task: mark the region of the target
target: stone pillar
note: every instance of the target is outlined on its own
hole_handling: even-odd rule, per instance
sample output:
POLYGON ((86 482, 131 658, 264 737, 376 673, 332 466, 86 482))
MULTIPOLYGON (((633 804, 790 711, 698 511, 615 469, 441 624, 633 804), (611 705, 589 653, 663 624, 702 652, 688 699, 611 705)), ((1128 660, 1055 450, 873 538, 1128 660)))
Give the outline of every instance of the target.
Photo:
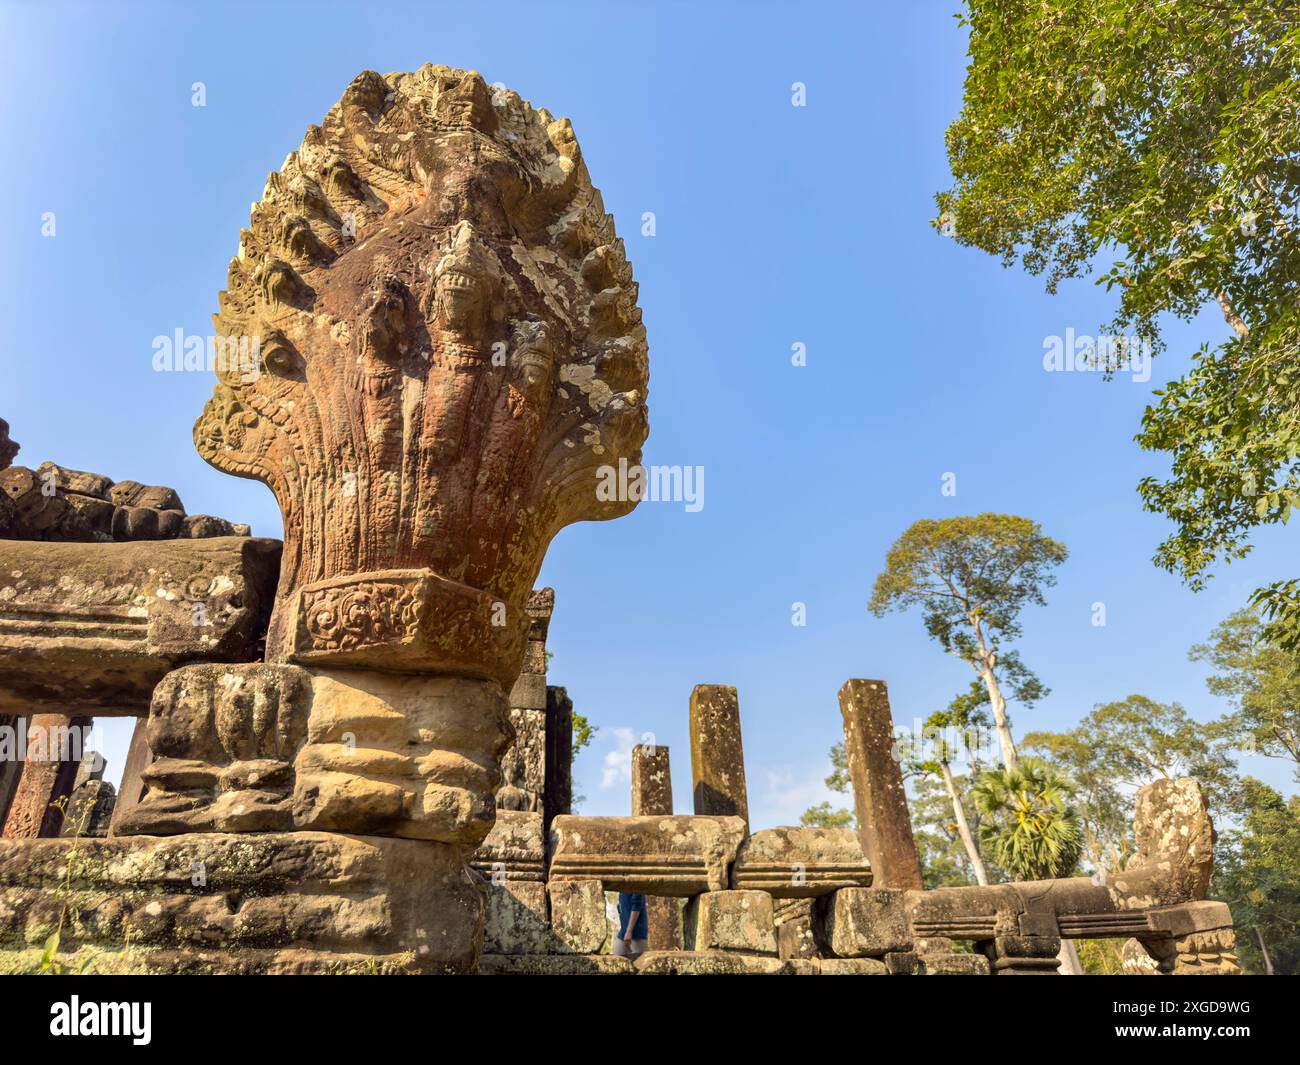
POLYGON ((137 719, 130 743, 109 826, 109 835, 116 835, 120 819, 143 798, 146 790, 142 775, 153 761, 147 738, 148 716, 137 719))
MULTIPOLYGON (((665 746, 636 745, 632 753, 632 816, 655 815, 672 816, 673 810, 669 749, 665 746)), ((676 899, 657 896, 647 896, 647 914, 649 937, 647 950, 682 950, 682 917, 680 907, 676 899)))
POLYGON ((899 764, 893 755, 893 725, 886 685, 883 681, 849 679, 838 693, 843 718, 848 768, 853 787, 859 836, 872 870, 874 887, 917 889, 922 887, 920 868, 899 764))
POLYGON ((697 685, 691 694, 689 711, 694 811, 698 815, 739 816, 748 825, 747 791, 737 689, 731 686, 717 685, 697 685))
POLYGON ((113 784, 103 779, 107 763, 101 754, 94 751, 91 758, 82 758, 72 792, 68 799, 60 833, 62 837, 101 838, 106 836, 116 800, 116 791, 113 784))
POLYGON ((496 795, 497 808, 517 811, 542 812, 546 775, 547 635, 554 604, 554 589, 536 589, 530 594, 526 609, 530 624, 522 668, 509 696, 509 717, 516 738, 501 759, 503 782, 496 795))
MULTIPOLYGON (((0 828, 4 825, 14 797, 18 789, 22 773, 23 761, 18 758, 16 750, 0 759, 0 828)), ((29 719, 21 715, 0 715, 0 729, 10 730, 16 744, 19 737, 25 734, 29 719)))
POLYGON ((669 748, 665 746, 640 744, 634 747, 632 754, 632 816, 649 815, 671 815, 673 811, 669 748))
POLYGON ((548 686, 546 690, 545 765, 546 772, 543 799, 544 828, 548 838, 552 821, 555 816, 572 813, 572 756, 573 704, 564 687, 548 686))
POLYGON ((72 793, 77 777, 81 755, 81 735, 90 728, 91 718, 59 715, 34 715, 30 722, 26 755, 20 780, 5 822, 3 834, 5 838, 58 837, 62 826, 65 805, 72 793))

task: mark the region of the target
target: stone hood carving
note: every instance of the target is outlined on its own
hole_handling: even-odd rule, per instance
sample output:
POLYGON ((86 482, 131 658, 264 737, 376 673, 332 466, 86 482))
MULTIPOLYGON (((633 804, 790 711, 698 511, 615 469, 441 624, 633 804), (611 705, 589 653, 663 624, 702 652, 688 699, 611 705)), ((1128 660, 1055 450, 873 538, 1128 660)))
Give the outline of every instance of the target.
POLYGON ((214 326, 231 356, 217 367, 219 382, 194 431, 199 453, 220 470, 264 481, 280 501, 286 531, 282 578, 267 644, 267 660, 479 675, 509 684, 518 672, 529 620, 524 605, 552 536, 572 521, 618 517, 636 504, 597 499, 598 467, 638 461, 646 432, 647 348, 631 268, 583 162, 571 124, 485 83, 478 73, 428 65, 413 73, 362 73, 267 183, 231 267, 214 326))

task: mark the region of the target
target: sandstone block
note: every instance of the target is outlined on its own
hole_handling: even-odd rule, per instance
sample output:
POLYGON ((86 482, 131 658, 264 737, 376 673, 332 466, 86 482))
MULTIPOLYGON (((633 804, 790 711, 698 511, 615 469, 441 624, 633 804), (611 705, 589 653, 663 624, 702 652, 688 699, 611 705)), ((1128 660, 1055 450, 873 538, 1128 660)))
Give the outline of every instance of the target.
POLYGON ((480 962, 479 972, 486 975, 526 975, 549 976, 589 975, 633 975, 636 971, 631 960, 625 957, 606 955, 496 955, 485 953, 480 962))
POLYGON ((740 818, 691 816, 591 817, 564 815, 552 820, 550 879, 592 879, 601 881, 606 890, 633 891, 651 895, 689 897, 708 891, 722 891, 728 887, 729 871, 745 833, 745 824, 740 818))
POLYGON ((510 955, 544 954, 550 951, 552 943, 548 922, 546 886, 539 882, 519 881, 489 882, 486 887, 484 952, 489 954, 510 955))
POLYGON ((634 964, 637 974, 650 975, 792 975, 795 970, 793 964, 771 956, 749 955, 728 951, 687 951, 655 952, 647 951, 636 959, 634 964))
POLYGON ((893 971, 887 965, 885 961, 869 958, 823 958, 817 963, 819 974, 824 975, 886 975, 893 971))
POLYGON ((191 661, 245 661, 255 659, 278 577, 280 543, 247 537, 154 542, 149 544, 0 542, 0 700, 38 712, 81 712, 102 716, 139 714, 147 708, 155 685, 173 667, 191 661))
POLYGON ((732 886, 738 889, 764 890, 776 898, 802 898, 828 894, 841 888, 871 886, 872 874, 855 833, 850 828, 775 828, 752 833, 741 846, 732 873, 732 886))
POLYGON ((550 900, 550 920, 553 952, 579 954, 592 954, 600 952, 610 937, 610 927, 606 916, 604 891, 597 881, 559 881, 548 884, 550 900))
POLYGON ((814 906, 814 926, 818 940, 837 956, 846 957, 877 956, 910 950, 912 937, 907 917, 905 893, 896 889, 874 888, 846 888, 817 900, 814 906))
POLYGON ((730 890, 705 893, 694 897, 687 903, 684 919, 686 945, 695 951, 730 950, 759 954, 777 954, 777 946, 771 896, 761 891, 730 890))
POLYGON ((95 971, 174 973, 191 972, 322 973, 346 971, 467 972, 477 966, 476 932, 483 919, 483 896, 465 873, 458 849, 426 841, 297 832, 293 833, 192 833, 170 837, 110 837, 106 839, 0 840, 0 922, 6 932, 0 951, 0 971, 37 971, 41 964, 41 945, 67 905, 59 961, 68 964, 79 950, 96 956, 95 971))
POLYGON ((924 971, 926 975, 990 975, 991 971, 988 958, 981 954, 961 952, 931 952, 923 955, 924 971))

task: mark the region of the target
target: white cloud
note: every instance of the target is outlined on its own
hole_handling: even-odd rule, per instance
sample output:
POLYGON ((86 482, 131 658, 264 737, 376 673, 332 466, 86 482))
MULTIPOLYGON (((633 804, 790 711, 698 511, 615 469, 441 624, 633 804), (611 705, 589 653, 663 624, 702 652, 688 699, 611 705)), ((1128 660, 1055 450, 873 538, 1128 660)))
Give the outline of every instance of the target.
POLYGON ((614 748, 604 754, 600 788, 606 790, 619 785, 630 788, 631 778, 631 756, 633 748, 639 741, 637 733, 629 727, 619 727, 608 730, 607 734, 614 741, 614 748))

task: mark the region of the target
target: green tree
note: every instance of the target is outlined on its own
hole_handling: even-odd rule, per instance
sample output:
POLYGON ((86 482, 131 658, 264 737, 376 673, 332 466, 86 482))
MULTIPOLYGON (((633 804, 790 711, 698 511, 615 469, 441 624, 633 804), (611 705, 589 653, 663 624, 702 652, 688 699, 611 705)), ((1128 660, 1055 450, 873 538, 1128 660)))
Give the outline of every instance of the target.
POLYGON ((969 817, 965 792, 970 780, 953 772, 952 763, 960 758, 970 766, 969 779, 974 779, 979 773, 979 757, 988 728, 988 720, 984 710, 989 701, 987 689, 976 679, 968 691, 955 698, 945 710, 936 712, 927 719, 921 736, 904 757, 904 777, 924 779, 933 776, 941 781, 950 806, 951 827, 946 834, 956 833, 976 882, 982 886, 989 883, 986 866, 978 844, 978 819, 969 817))
POLYGON ((940 780, 932 775, 922 775, 909 780, 909 804, 915 842, 925 887, 967 886, 975 879, 975 875, 955 821, 950 799, 940 780))
POLYGON ((1138 787, 1160 778, 1193 777, 1200 783, 1217 823, 1226 823, 1237 782, 1230 729, 1221 721, 1203 723, 1193 720, 1179 703, 1161 703, 1137 694, 1096 707, 1073 729, 1061 733, 1037 732, 1025 736, 1024 747, 1043 756, 1070 778, 1078 809, 1086 856, 1103 881, 1122 867, 1132 852, 1133 795, 1138 787))
POLYGON ((1017 880, 1037 880, 1068 876, 1075 870, 1081 851, 1082 839, 1069 780, 1048 765, 1036 759, 1026 758, 1014 769, 999 768, 986 771, 975 781, 972 792, 974 802, 984 819, 981 829, 981 842, 994 861, 1017 880))
POLYGON ((582 749, 588 746, 599 726, 593 726, 585 716, 575 712, 572 716, 572 737, 571 741, 572 757, 576 758, 582 749))
MULTIPOLYGON (((1172 458, 1169 479, 1145 478, 1138 487, 1146 507, 1173 520, 1175 530, 1158 548, 1155 561, 1199 589, 1212 562, 1245 556, 1255 527, 1287 521, 1300 488, 1300 246, 1296 240, 1300 177, 1300 6, 1292 0, 1240 0, 1228 5, 1124 0, 968 0, 969 55, 963 109, 946 134, 954 185, 937 196, 940 231, 1046 277, 1048 291, 1108 260, 1097 280, 1120 295, 1111 331, 1160 349, 1160 315, 1191 319, 1207 304, 1217 304, 1226 323, 1222 344, 1201 347, 1188 374, 1168 385, 1144 415, 1139 443, 1172 458)), ((1256 593, 1277 639, 1290 649, 1300 645, 1300 580, 1274 584, 1256 593)))
POLYGON ((1217 672, 1206 681, 1210 691, 1231 701, 1236 710, 1226 718, 1226 724, 1238 748, 1292 761, 1295 775, 1300 781, 1300 658, 1270 641, 1265 637, 1265 626, 1256 609, 1248 608, 1233 613, 1212 631, 1208 642, 1191 648, 1190 659, 1209 663, 1217 672))
POLYGON ((1249 777, 1243 781, 1241 805, 1243 812, 1241 829, 1231 832, 1226 856, 1217 862, 1213 892, 1228 901, 1234 916, 1239 954, 1248 972, 1300 975, 1300 795, 1285 799, 1275 790, 1249 777))
POLYGON ((1044 605, 1044 589, 1056 583, 1052 568, 1067 559, 1067 548, 1042 534, 1038 524, 1024 517, 986 513, 977 516, 917 521, 893 544, 874 587, 869 609, 879 617, 889 611, 920 607, 927 632, 946 650, 971 666, 986 687, 1004 767, 1014 769, 1018 761, 1004 691, 1004 684, 1018 701, 1028 706, 1046 694, 1045 688, 1008 645, 1021 634, 1020 614, 1025 605, 1044 605))

